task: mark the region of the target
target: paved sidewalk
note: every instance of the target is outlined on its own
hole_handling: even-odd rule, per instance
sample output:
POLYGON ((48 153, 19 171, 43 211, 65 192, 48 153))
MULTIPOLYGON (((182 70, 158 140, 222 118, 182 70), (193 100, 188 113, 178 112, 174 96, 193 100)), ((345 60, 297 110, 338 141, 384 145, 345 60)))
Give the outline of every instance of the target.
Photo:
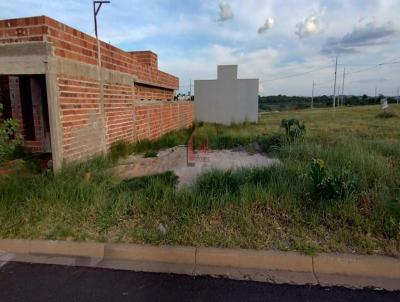
POLYGON ((400 301, 400 292, 392 292, 369 290, 353 290, 339 287, 331 288, 322 288, 317 286, 280 285, 265 283, 219 279, 214 279, 210 277, 194 277, 181 275, 152 273, 141 273, 124 271, 37 264, 31 264, 10 262, 0 268, 0 301, 4 302, 13 301, 55 301, 60 302, 69 301, 277 301, 281 302, 290 301, 338 301, 342 302, 389 301, 400 301))

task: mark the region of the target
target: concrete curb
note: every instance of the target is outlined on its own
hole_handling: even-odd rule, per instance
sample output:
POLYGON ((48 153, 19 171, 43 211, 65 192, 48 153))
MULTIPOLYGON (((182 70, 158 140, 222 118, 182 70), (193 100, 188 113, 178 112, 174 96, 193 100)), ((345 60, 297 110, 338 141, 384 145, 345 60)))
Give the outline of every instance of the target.
POLYGON ((162 272, 193 275, 191 276, 204 275, 223 276, 231 279, 294 284, 310 284, 326 286, 342 286, 359 288, 368 287, 381 288, 389 290, 400 290, 400 259, 381 256, 370 256, 343 254, 321 254, 317 256, 308 256, 293 252, 269 251, 261 251, 238 249, 203 248, 187 247, 157 246, 130 244, 124 244, 38 240, 0 239, 0 267, 9 261, 81 266, 129 270, 151 272, 162 272))

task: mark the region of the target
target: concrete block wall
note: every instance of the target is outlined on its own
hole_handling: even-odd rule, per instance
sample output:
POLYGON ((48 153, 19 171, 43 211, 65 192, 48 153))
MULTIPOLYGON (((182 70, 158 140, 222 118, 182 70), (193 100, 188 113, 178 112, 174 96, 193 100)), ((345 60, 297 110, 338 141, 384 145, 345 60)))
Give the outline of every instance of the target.
POLYGON ((254 122, 258 122, 258 99, 259 79, 237 79, 238 65, 220 65, 218 68, 218 75, 216 80, 195 80, 194 84, 196 115, 196 120, 205 122, 209 122, 230 125, 231 123, 254 122))

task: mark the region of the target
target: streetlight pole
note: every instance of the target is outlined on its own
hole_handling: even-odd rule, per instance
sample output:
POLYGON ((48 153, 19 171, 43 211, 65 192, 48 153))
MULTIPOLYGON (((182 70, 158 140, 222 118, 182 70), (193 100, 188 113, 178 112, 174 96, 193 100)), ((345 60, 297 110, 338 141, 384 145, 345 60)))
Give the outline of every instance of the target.
POLYGON ((111 2, 109 1, 102 1, 104 0, 99 1, 95 0, 97 1, 93 1, 93 8, 94 18, 95 34, 97 42, 98 58, 98 64, 100 68, 101 66, 101 55, 100 42, 98 38, 97 19, 97 15, 99 12, 102 5, 103 4, 107 4, 111 2))

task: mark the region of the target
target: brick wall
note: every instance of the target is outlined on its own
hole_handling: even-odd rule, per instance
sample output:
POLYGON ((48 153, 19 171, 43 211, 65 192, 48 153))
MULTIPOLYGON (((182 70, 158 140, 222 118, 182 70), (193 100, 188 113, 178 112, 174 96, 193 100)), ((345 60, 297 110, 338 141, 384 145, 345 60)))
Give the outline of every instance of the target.
MULTIPOLYGON (((112 82, 104 82, 101 88, 98 81, 85 74, 73 76, 64 73, 63 68, 57 76, 58 93, 60 114, 62 157, 66 162, 82 159, 105 150, 113 143, 121 139, 130 142, 145 139, 155 139, 170 131, 190 126, 193 120, 193 102, 173 102, 174 90, 179 87, 179 78, 158 70, 158 59, 156 54, 150 51, 126 52, 107 43, 100 42, 102 67, 111 71, 125 73, 124 77, 131 75, 135 85, 128 85, 117 81, 117 77, 106 78, 112 82)), ((50 42, 53 46, 53 56, 97 66, 98 62, 97 42, 95 38, 66 25, 45 16, 7 20, 0 20, 0 44, 37 41, 50 42)), ((16 107, 15 116, 20 117, 20 105, 14 101, 16 107)), ((39 118, 40 110, 34 108, 34 116, 39 118)), ((35 117, 35 127, 39 126, 40 119, 35 117)), ((19 94, 17 88, 9 93, 19 94)), ((31 147, 36 148, 32 141, 31 147)), ((16 81, 18 77, 11 77, 16 81)))
POLYGON ((157 69, 158 67, 158 55, 151 51, 132 51, 130 52, 129 52, 133 58, 137 60, 140 63, 144 65, 148 65, 149 66, 157 69))
POLYGON ((173 99, 174 95, 174 90, 162 88, 159 88, 151 86, 140 84, 135 84, 135 100, 161 100, 170 101, 173 99))
MULTIPOLYGON (((57 21, 46 16, 33 17, 5 20, 0 20, 0 44, 8 43, 34 41, 44 41, 51 42, 54 47, 56 56, 70 59, 94 65, 98 64, 97 42, 95 38, 57 21)), ((102 66, 108 69, 128 73, 137 76, 138 81, 158 85, 162 85, 172 89, 178 89, 179 85, 179 81, 177 77, 158 70, 156 65, 147 64, 147 61, 155 60, 153 55, 148 55, 149 60, 140 58, 142 54, 152 52, 133 52, 133 54, 122 50, 107 43, 101 41, 101 58, 102 66)))
POLYGON ((134 110, 133 101, 133 87, 125 85, 121 85, 106 83, 104 86, 104 102, 106 118, 107 137, 106 138, 108 147, 113 143, 119 140, 124 140, 128 142, 133 142, 135 138, 134 110))
POLYGON ((62 130, 62 141, 64 158, 66 162, 76 159, 85 158, 90 155, 97 154, 103 151, 104 137, 104 124, 103 115, 101 111, 99 91, 99 85, 97 81, 86 79, 82 77, 76 78, 60 75, 58 77, 60 112, 60 119, 62 130))
POLYGON ((193 102, 153 101, 133 101, 134 90, 131 86, 104 83, 104 110, 105 120, 103 125, 99 94, 99 86, 97 81, 90 80, 83 78, 75 78, 60 76, 58 80, 59 86, 59 95, 61 114, 61 123, 63 131, 63 146, 64 158, 66 162, 86 157, 93 154, 97 154, 103 151, 102 147, 103 142, 108 149, 111 144, 119 140, 124 140, 130 142, 146 139, 156 139, 168 132, 191 126, 193 119, 193 102), (103 128, 105 132, 99 131, 103 128))
POLYGON ((194 111, 193 102, 137 102, 135 106, 136 130, 137 140, 150 139, 156 139, 168 132, 183 128, 190 127, 193 121, 194 111))

